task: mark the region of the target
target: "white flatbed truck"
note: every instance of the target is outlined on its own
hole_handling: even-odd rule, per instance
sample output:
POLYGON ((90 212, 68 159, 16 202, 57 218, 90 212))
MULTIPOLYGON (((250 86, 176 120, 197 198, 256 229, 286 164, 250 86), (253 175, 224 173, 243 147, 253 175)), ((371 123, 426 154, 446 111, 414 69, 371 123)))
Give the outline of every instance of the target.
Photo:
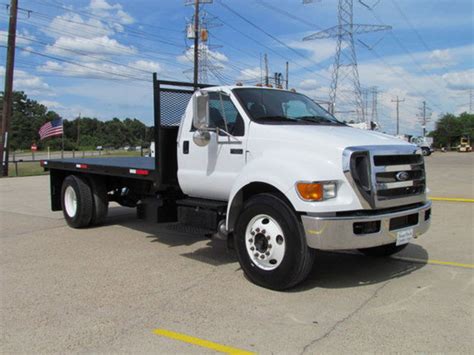
POLYGON ((154 74, 154 110, 156 153, 154 157, 69 159, 42 161, 44 168, 50 170, 52 210, 62 210, 67 223, 74 228, 91 227, 101 223, 106 217, 109 200, 125 206, 137 208, 137 217, 158 222, 175 222, 226 238, 235 249, 242 269, 251 281, 261 286, 278 290, 290 288, 304 280, 312 268, 316 249, 325 250, 357 249, 368 255, 384 256, 399 252, 409 241, 428 231, 431 217, 431 204, 427 197, 424 157, 416 146, 384 134, 351 128, 340 122, 309 98, 296 92, 270 88, 245 86, 211 86, 158 80, 154 74))

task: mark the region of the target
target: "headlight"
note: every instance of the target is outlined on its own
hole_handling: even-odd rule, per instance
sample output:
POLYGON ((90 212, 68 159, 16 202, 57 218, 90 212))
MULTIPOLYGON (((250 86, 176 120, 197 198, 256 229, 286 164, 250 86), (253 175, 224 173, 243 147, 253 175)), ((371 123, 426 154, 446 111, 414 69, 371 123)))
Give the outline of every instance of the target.
POLYGON ((325 182, 300 182, 296 183, 296 189, 300 198, 306 201, 321 201, 337 197, 337 183, 333 181, 327 181, 325 182))

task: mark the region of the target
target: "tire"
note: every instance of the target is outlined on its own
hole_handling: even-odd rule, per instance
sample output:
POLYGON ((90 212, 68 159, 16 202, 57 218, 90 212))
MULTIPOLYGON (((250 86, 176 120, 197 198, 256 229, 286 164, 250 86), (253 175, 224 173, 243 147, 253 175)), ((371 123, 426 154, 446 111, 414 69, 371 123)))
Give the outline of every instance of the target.
POLYGON ((397 246, 394 244, 387 244, 389 245, 384 245, 375 247, 360 249, 359 250, 359 251, 368 256, 379 257, 389 256, 394 254, 404 249, 409 244, 405 244, 397 246))
POLYGON ((292 287, 303 281, 308 275, 312 268, 315 257, 314 250, 310 249, 307 245, 302 224, 293 209, 275 195, 264 193, 250 198, 245 204, 237 221, 234 236, 234 243, 240 265, 248 279, 259 286, 275 290, 284 290, 292 287))
POLYGON ((89 186, 84 178, 75 175, 71 175, 66 177, 62 185, 61 196, 61 202, 64 218, 69 226, 75 228, 83 228, 88 226, 91 220, 93 212, 93 198, 90 186, 89 186))
POLYGON ((428 148, 424 148, 423 146, 422 151, 422 155, 425 156, 430 156, 431 154, 431 150, 428 148))
POLYGON ((90 177, 89 180, 92 192, 93 202, 93 211, 91 219, 89 226, 96 226, 102 224, 107 216, 108 212, 108 198, 106 185, 104 180, 99 177, 90 177))

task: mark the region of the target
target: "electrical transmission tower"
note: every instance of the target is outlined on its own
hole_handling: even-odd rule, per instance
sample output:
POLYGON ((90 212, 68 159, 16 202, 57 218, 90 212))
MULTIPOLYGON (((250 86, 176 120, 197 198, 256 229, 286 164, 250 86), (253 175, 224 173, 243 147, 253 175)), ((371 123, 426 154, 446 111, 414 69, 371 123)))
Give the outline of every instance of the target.
POLYGON ((303 41, 322 39, 336 38, 337 42, 336 51, 331 81, 329 100, 331 103, 331 111, 335 112, 340 103, 338 102, 339 96, 339 91, 344 88, 344 80, 348 81, 347 86, 352 87, 354 100, 350 103, 355 106, 358 121, 361 122, 365 119, 364 106, 359 77, 354 39, 356 35, 388 30, 392 27, 383 25, 375 25, 353 24, 353 0, 338 0, 338 25, 305 37, 303 41))

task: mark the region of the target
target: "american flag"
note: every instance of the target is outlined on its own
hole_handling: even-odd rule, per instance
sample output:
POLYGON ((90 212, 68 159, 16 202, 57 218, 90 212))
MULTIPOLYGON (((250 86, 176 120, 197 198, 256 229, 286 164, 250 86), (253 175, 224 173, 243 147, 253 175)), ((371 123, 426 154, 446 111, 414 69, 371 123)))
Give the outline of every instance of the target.
POLYGON ((64 134, 63 133, 63 122, 61 118, 45 123, 39 130, 40 140, 46 139, 44 138, 60 135, 64 134))

